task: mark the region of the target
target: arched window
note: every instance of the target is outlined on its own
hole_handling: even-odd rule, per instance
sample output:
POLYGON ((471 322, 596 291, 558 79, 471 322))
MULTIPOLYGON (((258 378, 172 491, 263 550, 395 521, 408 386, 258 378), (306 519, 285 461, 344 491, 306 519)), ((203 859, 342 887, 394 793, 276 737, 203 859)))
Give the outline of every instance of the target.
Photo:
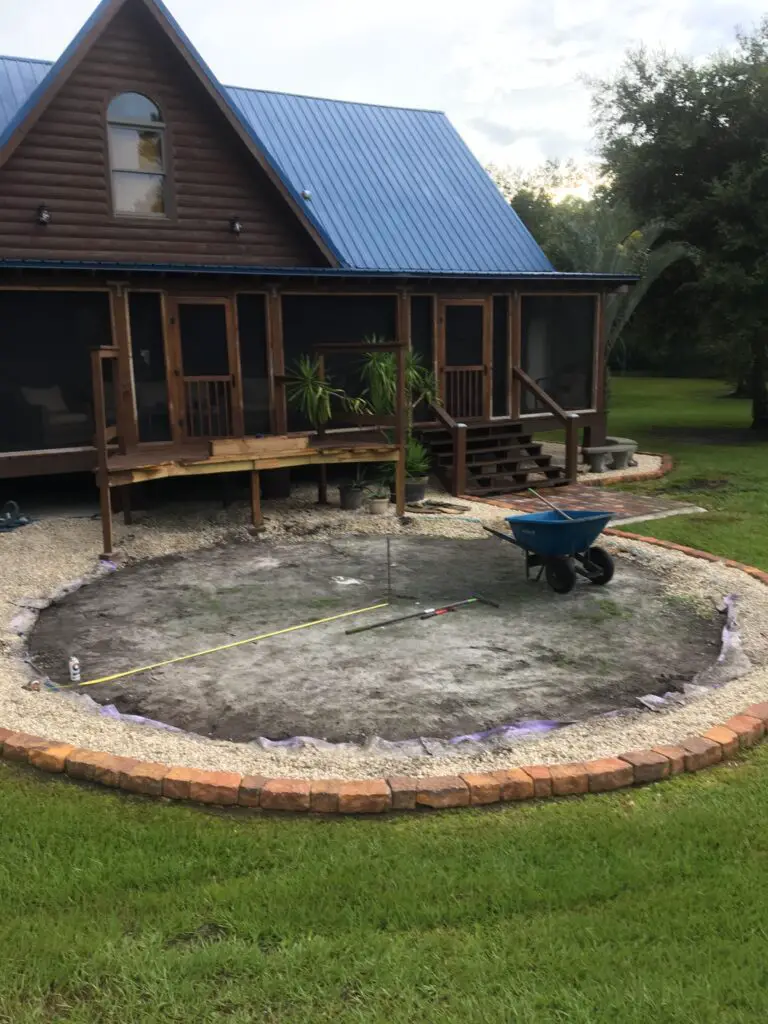
POLYGON ((107 112, 113 207, 115 214, 133 216, 164 216, 166 212, 165 176, 164 126, 158 105, 139 93, 123 93, 112 99, 107 112))

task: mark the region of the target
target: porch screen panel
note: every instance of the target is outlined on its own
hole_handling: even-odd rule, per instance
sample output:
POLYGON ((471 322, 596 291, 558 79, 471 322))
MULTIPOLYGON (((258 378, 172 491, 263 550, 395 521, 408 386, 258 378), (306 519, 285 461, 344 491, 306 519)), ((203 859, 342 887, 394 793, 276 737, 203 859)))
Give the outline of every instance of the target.
POLYGON ((475 366, 483 364, 483 326, 484 306, 476 305, 448 305, 445 309, 445 361, 448 366, 475 366))
POLYGON ((509 360, 508 337, 508 296, 495 296, 493 300, 492 351, 492 415, 496 417, 508 416, 509 411, 509 360))
POLYGON ((243 390, 245 431, 248 436, 270 433, 270 403, 267 352, 266 296, 257 294, 241 294, 237 298, 238 328, 243 390))
MULTIPOLYGON (((592 408, 596 300, 594 296, 522 296, 522 369, 564 408, 572 410, 592 408)), ((539 412, 541 408, 531 393, 522 389, 522 412, 539 412)))
MULTIPOLYGON (((282 300, 284 345, 286 372, 290 373, 291 367, 301 355, 312 355, 313 345, 355 343, 375 335, 391 342, 396 334, 396 298, 392 295, 285 295, 282 300)), ((363 386, 360 376, 361 353, 357 352, 345 357, 344 353, 328 355, 325 361, 327 374, 336 386, 355 396, 361 394, 363 386)), ((288 430, 308 429, 309 425, 296 410, 288 406, 288 430)), ((334 426, 344 425, 341 418, 334 418, 334 426)))
MULTIPOLYGON (((91 349, 112 344, 109 298, 104 292, 1 291, 0 296, 0 451, 27 451, 88 446, 94 443, 94 427, 90 356, 91 349)), ((107 409, 107 417, 114 417, 114 409, 107 409)))
POLYGON ((143 442, 167 441, 171 439, 171 427, 168 400, 161 295, 156 292, 130 292, 129 297, 129 310, 133 369, 139 432, 139 440, 143 442))
MULTIPOLYGON (((413 353, 420 358, 421 365, 434 371, 434 329, 433 300, 431 296, 413 296, 411 300, 411 344, 413 353)), ((416 408, 414 415, 416 420, 423 420, 432 418, 428 410, 423 404, 416 408)))

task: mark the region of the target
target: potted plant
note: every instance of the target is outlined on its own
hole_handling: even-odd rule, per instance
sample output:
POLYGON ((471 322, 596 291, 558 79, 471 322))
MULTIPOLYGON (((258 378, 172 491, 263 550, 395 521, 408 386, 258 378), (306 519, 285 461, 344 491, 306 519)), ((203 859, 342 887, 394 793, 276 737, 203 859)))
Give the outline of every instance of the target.
POLYGON ((343 411, 361 415, 369 411, 368 403, 364 397, 354 397, 349 395, 342 389, 334 387, 331 378, 324 375, 320 358, 302 355, 289 370, 286 381, 286 395, 288 403, 298 410, 317 432, 321 432, 332 417, 334 406, 338 405, 343 411))
POLYGON ((365 489, 364 472, 361 465, 357 464, 354 478, 350 481, 348 481, 339 485, 340 506, 341 510, 354 511, 358 510, 362 507, 365 495, 365 489))
POLYGON ((390 489, 384 482, 378 482, 366 488, 367 500, 366 506, 369 513, 375 515, 383 515, 387 512, 390 502, 390 489))
MULTIPOLYGON (((406 504, 413 504, 424 500, 428 483, 428 475, 430 467, 430 456, 425 446, 410 434, 406 440, 405 463, 406 478, 405 485, 405 498, 406 504)), ((384 471, 385 477, 389 485, 390 501, 395 502, 395 464, 389 463, 384 471)))
POLYGON ((407 504, 411 504, 423 501, 426 496, 426 490, 428 483, 428 475, 430 467, 430 456, 425 446, 410 434, 406 442, 405 465, 406 474, 405 491, 405 500, 407 504))
MULTIPOLYGON (((422 403, 433 404, 439 401, 437 382, 434 372, 422 364, 419 355, 410 351, 406 354, 405 373, 405 382, 407 413, 407 429, 405 459, 406 479, 406 503, 410 504, 424 500, 430 466, 430 458, 426 447, 413 436, 412 430, 414 410, 422 403)), ((383 416, 391 416, 395 413, 397 384, 397 361, 394 353, 370 351, 364 355, 361 375, 366 386, 365 399, 370 410, 383 416)), ((389 468, 389 478, 393 486, 394 468, 389 468)), ((375 343, 376 337, 365 340, 375 343)))
MULTIPOLYGON (((369 408, 366 398, 349 396, 344 390, 334 386, 331 378, 325 374, 320 358, 303 355, 291 367, 286 379, 286 396, 288 403, 299 411, 320 436, 324 431, 326 425, 331 419, 336 405, 340 410, 360 415, 366 413, 369 408)), ((356 479, 348 484, 340 486, 340 505, 342 509, 350 510, 360 509, 363 501, 362 477, 358 466, 356 479)))

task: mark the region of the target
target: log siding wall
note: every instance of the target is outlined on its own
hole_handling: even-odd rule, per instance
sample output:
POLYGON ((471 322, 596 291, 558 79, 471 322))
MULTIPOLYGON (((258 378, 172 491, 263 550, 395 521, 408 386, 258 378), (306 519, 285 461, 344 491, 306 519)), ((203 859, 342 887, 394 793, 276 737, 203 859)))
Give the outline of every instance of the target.
POLYGON ((147 262, 214 263, 283 266, 327 266, 327 262, 269 179, 222 116, 196 77, 152 18, 139 4, 129 3, 116 16, 0 172, 0 258, 125 259, 147 262), (159 105, 166 124, 167 218, 114 217, 112 210, 110 173, 107 147, 106 108, 113 95, 129 90, 146 94, 159 105), (53 217, 48 226, 37 224, 37 208, 45 202, 53 217), (233 215, 242 220, 243 234, 237 239, 228 226, 233 215))

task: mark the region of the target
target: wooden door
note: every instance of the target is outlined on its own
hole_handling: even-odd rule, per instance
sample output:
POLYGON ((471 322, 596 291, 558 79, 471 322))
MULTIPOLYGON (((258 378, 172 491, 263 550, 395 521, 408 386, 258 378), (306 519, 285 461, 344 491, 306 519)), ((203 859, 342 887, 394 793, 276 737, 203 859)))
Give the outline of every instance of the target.
POLYGON ((179 296, 169 298, 169 357, 177 417, 174 427, 174 440, 204 439, 244 435, 241 375, 233 305, 229 298, 217 297, 179 296))
POLYGON ((491 299, 446 300, 438 302, 438 371, 441 397, 446 410, 453 418, 461 421, 490 419, 491 411, 491 299))

